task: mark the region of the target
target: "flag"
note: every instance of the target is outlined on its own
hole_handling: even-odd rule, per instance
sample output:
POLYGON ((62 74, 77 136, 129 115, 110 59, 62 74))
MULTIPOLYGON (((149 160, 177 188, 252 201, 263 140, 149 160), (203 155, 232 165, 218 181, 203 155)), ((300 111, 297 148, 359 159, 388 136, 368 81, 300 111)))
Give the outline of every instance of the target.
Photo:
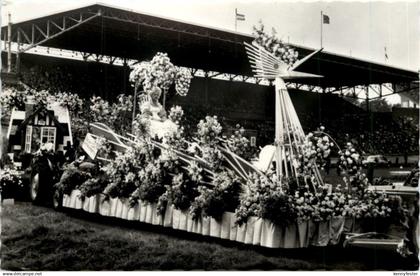
POLYGON ((330 24, 330 19, 328 15, 323 14, 323 24, 330 24))
POLYGON ((384 47, 385 55, 385 60, 388 60, 387 49, 388 48, 384 47))
POLYGON ((236 13, 238 12, 235 10, 236 16, 236 20, 241 21, 245 21, 245 15, 243 14, 236 13))

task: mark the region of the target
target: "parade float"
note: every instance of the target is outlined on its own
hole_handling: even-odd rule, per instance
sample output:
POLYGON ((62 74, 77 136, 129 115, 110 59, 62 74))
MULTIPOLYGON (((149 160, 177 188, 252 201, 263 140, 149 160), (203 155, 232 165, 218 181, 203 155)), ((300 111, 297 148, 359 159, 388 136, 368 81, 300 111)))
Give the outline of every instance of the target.
POLYGON ((359 237, 363 237, 379 246, 392 248, 404 255, 408 254, 405 224, 409 218, 407 210, 403 208, 400 197, 368 189, 369 183, 362 171, 361 157, 355 148, 349 143, 339 150, 339 164, 345 184, 324 183, 320 171, 335 144, 322 128, 305 135, 283 80, 294 78, 321 77, 296 71, 299 66, 318 52, 298 60, 298 53, 272 36, 266 34, 260 29, 253 44, 245 44, 253 70, 257 77, 273 80, 275 84, 275 134, 272 145, 265 146, 256 158, 250 157, 251 147, 240 125, 232 136, 224 137, 222 127, 216 116, 207 116, 198 122, 196 130, 192 135, 186 135, 182 122, 187 115, 179 105, 166 109, 168 92, 186 96, 192 78, 188 69, 174 66, 166 54, 158 53, 152 60, 134 65, 129 78, 135 89, 134 97, 121 95, 113 106, 97 96, 90 101, 88 126, 80 127, 81 118, 72 118, 72 127, 77 125, 79 135, 84 138, 82 146, 86 156, 65 165, 60 179, 55 185, 55 205, 122 219, 142 222, 213 237, 272 248, 300 248, 341 244, 349 245, 359 237))

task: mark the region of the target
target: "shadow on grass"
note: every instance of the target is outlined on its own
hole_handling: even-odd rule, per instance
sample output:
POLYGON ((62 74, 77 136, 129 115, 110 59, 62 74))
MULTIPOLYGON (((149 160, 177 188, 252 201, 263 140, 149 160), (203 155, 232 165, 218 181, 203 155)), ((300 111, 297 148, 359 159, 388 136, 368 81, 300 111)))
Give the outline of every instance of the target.
POLYGON ((297 249, 272 249, 238 243, 143 223, 102 216, 66 208, 63 212, 56 212, 48 208, 31 205, 27 203, 18 203, 14 206, 7 206, 2 213, 2 269, 15 270, 183 270, 406 270, 417 269, 417 263, 400 257, 395 253, 377 251, 373 250, 345 249, 337 247, 297 249))
MULTIPOLYGON (((268 248, 254 245, 244 244, 233 241, 216 238, 160 226, 136 221, 129 221, 112 217, 105 217, 97 214, 87 213, 81 210, 67 209, 64 211, 69 215, 75 218, 89 221, 100 225, 117 226, 126 229, 138 229, 144 232, 154 233, 158 233, 181 240, 210 243, 220 245, 226 248, 231 248, 246 251, 253 251, 267 257, 281 257, 318 263, 316 269, 327 270, 357 270, 361 268, 372 270, 393 270, 418 269, 418 261, 408 258, 402 258, 398 253, 381 250, 356 248, 343 248, 341 244, 336 246, 320 247, 315 247, 295 249, 268 248), (339 268, 334 266, 339 264, 339 268), (364 264, 360 266, 359 262, 364 264)), ((276 265, 266 260, 255 263, 251 259, 248 263, 238 267, 233 267, 233 269, 256 270, 274 270, 279 268, 276 265)), ((311 270, 315 268, 309 267, 297 267, 292 270, 311 270)))

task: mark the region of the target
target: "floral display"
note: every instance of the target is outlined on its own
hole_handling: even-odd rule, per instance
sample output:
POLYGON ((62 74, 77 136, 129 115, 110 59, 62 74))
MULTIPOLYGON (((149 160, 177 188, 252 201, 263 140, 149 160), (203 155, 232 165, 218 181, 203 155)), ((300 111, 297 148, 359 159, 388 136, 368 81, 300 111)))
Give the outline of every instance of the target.
POLYGON ((171 186, 167 186, 168 196, 169 201, 174 205, 174 207, 180 210, 188 210, 194 200, 198 195, 198 187, 197 182, 193 181, 188 175, 183 173, 179 173, 173 177, 172 184, 171 186))
POLYGON ((70 194, 73 189, 80 188, 78 187, 93 176, 89 173, 91 172, 82 171, 79 167, 80 164, 77 162, 72 162, 72 163, 65 165, 64 166, 64 170, 62 175, 58 183, 55 184, 55 187, 60 193, 65 194, 70 194))
POLYGON ((298 156, 297 162, 294 163, 299 173, 303 175, 310 175, 311 171, 312 171, 314 166, 323 167, 326 163, 326 159, 329 158, 331 151, 331 147, 335 145, 330 141, 328 136, 323 134, 324 127, 319 128, 322 131, 321 134, 315 134, 311 132, 306 135, 304 142, 301 146, 301 151, 298 156))
POLYGON ((72 116, 76 116, 82 114, 84 109, 84 101, 76 94, 65 92, 60 92, 55 94, 54 95, 54 100, 60 104, 62 106, 68 109, 72 116))
POLYGON ((130 73, 129 77, 129 81, 135 86, 143 83, 146 79, 150 78, 149 73, 150 75, 150 66, 149 62, 146 62, 144 61, 137 64, 131 68, 132 70, 130 73))
POLYGON ((126 152, 122 153, 117 153, 117 155, 114 162, 109 162, 104 168, 105 173, 109 176, 109 184, 105 189, 103 193, 111 197, 117 197, 128 198, 134 191, 139 184, 140 180, 139 176, 135 173, 140 167, 141 163, 137 155, 139 153, 133 148, 129 148, 126 152))
POLYGON ((190 72, 187 68, 177 68, 175 83, 175 89, 177 94, 181 96, 186 96, 188 93, 192 77, 191 73, 190 72))
POLYGON ((231 172, 223 172, 218 174, 214 180, 211 187, 202 186, 198 187, 198 195, 190 207, 190 212, 195 219, 202 215, 212 217, 219 220, 225 211, 234 212, 239 204, 239 193, 240 195, 242 185, 238 178, 231 172))
POLYGON ((105 174, 103 170, 99 170, 96 168, 91 172, 92 176, 92 177, 83 182, 78 188, 80 192, 81 198, 88 197, 101 193, 106 187, 109 184, 107 175, 105 174))
POLYGON ((114 129, 118 129, 120 133, 124 134, 125 133, 131 130, 132 123, 133 101, 133 96, 121 94, 117 96, 117 102, 113 103, 111 107, 110 122, 112 122, 114 129))
POLYGON ((251 147, 249 140, 244 136, 245 130, 245 129, 238 124, 237 123, 236 128, 236 129, 232 135, 227 139, 227 145, 230 151, 245 159, 246 160, 250 160, 253 155, 254 151, 251 147))
POLYGON ((32 91, 31 96, 32 94, 35 105, 35 110, 41 108, 47 108, 47 107, 50 102, 50 101, 54 100, 54 96, 49 93, 49 92, 45 90, 40 90, 42 91, 32 91))
POLYGON ((90 105, 90 111, 92 118, 93 121, 99 122, 103 122, 107 123, 110 122, 111 110, 109 103, 105 100, 98 96, 93 96, 90 100, 91 104, 90 105))
POLYGON ((343 176, 344 183, 346 184, 346 188, 351 192, 356 194, 360 197, 362 197, 366 189, 369 184, 366 175, 362 171, 362 161, 359 154, 353 146, 352 143, 348 142, 343 150, 338 151, 340 157, 337 164, 343 176))
POLYGON ((144 169, 140 170, 138 174, 139 176, 139 185, 137 189, 138 197, 142 200, 152 203, 157 202, 160 197, 166 190, 164 184, 171 180, 168 176, 168 171, 163 168, 163 164, 158 159, 157 161, 148 163, 144 169))
POLYGON ((135 87, 141 85, 146 93, 148 93, 156 86, 162 89, 165 96, 169 91, 171 87, 175 82, 175 91, 177 95, 183 96, 187 95, 192 77, 190 71, 185 68, 175 66, 171 63, 170 59, 166 53, 158 52, 152 59, 150 62, 142 62, 133 66, 129 77, 130 83, 131 81, 135 87))
POLYGON ((148 136, 149 132, 150 124, 150 120, 143 114, 137 114, 135 119, 133 122, 133 134, 137 136, 137 137, 144 136, 148 136))
POLYGON ((173 122, 178 125, 180 125, 180 123, 182 120, 184 115, 184 111, 183 111, 182 107, 177 105, 172 107, 171 108, 169 112, 168 118, 173 122))
POLYGON ((26 97, 23 91, 18 91, 18 90, 14 88, 9 88, 7 89, 3 89, 3 90, 0 96, 0 104, 2 108, 10 112, 13 108, 17 108, 18 110, 22 110, 24 107, 26 97))
POLYGON ((1 198, 6 198, 13 197, 15 192, 19 189, 23 187, 23 184, 20 176, 16 170, 9 168, 5 168, 0 170, 0 190, 1 198))
POLYGON ((284 43, 276 37, 276 33, 274 29, 272 29, 272 34, 267 34, 264 29, 264 26, 261 21, 258 26, 253 27, 254 42, 260 45, 290 66, 296 62, 298 58, 298 52, 289 46, 284 43))
POLYGON ((205 120, 200 120, 199 124, 197 126, 197 133, 199 138, 202 143, 206 144, 213 145, 219 142, 217 138, 221 137, 222 127, 218 121, 216 116, 210 117, 212 116, 206 116, 205 120))

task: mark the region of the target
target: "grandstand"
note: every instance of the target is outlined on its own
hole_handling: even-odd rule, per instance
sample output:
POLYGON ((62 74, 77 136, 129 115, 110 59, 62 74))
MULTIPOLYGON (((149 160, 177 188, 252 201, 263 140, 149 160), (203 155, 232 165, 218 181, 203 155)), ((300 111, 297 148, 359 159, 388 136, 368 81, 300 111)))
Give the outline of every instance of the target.
MULTIPOLYGON (((93 95, 112 100, 120 93, 133 94, 133 89, 128 82, 129 64, 137 60, 149 59, 158 51, 167 52, 175 64, 189 68, 195 76, 188 96, 184 98, 175 96, 168 100, 169 104, 181 104, 187 111, 192 125, 206 114, 217 114, 228 129, 238 122, 247 128, 249 134, 257 136, 257 144, 271 143, 273 139, 274 96, 272 84, 253 78, 242 43, 252 41, 252 36, 172 20, 104 5, 96 4, 14 24, 11 28, 11 42, 17 49, 9 60, 6 51, 12 51, 12 47, 2 52, 2 67, 15 73, 20 81, 33 88, 72 92, 87 98, 93 95), (40 55, 33 50, 42 48, 71 51, 72 55, 82 57, 72 59, 55 56, 40 55)), ((377 153, 401 153, 399 143, 409 143, 409 152, 418 152, 418 126, 400 117, 396 118, 389 114, 376 114, 355 106, 346 101, 341 97, 350 97, 362 99, 368 103, 370 99, 412 90, 412 83, 419 78, 416 72, 329 53, 321 53, 299 69, 304 72, 324 75, 322 79, 303 79, 288 83, 289 91, 305 131, 313 130, 322 123, 342 143, 351 139, 366 152, 377 153)), ((293 44, 302 56, 314 50, 293 44)), ((7 42, 8 29, 6 25, 2 30, 3 42, 7 42)), ((418 122, 418 115, 413 122, 418 122)))

